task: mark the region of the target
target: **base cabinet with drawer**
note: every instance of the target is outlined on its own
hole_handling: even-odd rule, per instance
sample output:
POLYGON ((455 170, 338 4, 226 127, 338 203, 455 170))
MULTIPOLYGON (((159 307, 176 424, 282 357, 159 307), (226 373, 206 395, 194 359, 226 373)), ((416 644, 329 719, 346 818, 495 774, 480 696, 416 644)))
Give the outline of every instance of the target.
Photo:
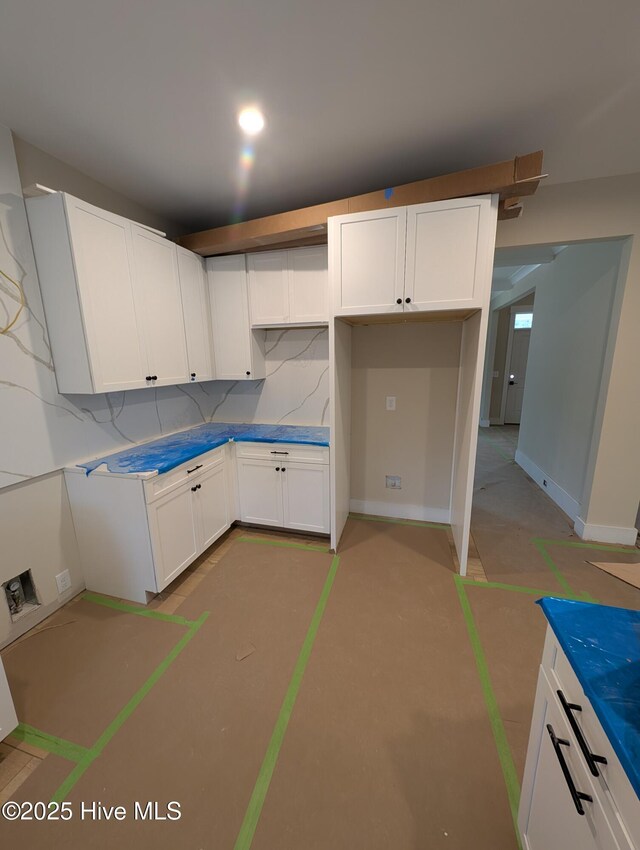
POLYGON ((640 847, 640 803, 623 769, 551 628, 549 627, 539 676, 518 816, 518 826, 525 850, 636 850, 640 847))
POLYGON ((329 461, 328 449, 316 446, 236 443, 236 456, 240 518, 243 522, 317 533, 330 533, 329 505, 329 461))
POLYGON ((65 474, 87 589, 145 604, 149 595, 160 592, 223 533, 235 518, 232 509, 233 477, 232 446, 226 444, 161 475, 117 475, 97 470, 87 476, 82 468, 66 469, 65 474))

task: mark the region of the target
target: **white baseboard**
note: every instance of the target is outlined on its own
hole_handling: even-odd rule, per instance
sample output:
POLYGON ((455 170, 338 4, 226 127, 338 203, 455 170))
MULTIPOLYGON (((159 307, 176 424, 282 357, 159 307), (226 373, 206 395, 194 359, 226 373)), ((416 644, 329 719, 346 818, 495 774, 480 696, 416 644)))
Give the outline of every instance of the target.
POLYGON ((489 420, 490 425, 502 425, 504 424, 503 420, 499 417, 494 417, 489 420))
POLYGON ((487 428, 485 427, 490 427, 491 424, 491 420, 487 419, 480 419, 480 427, 487 428))
POLYGON ((553 480, 529 458, 518 449, 515 454, 515 461, 566 514, 575 522, 578 514, 579 504, 575 499, 553 480))
POLYGON ((350 499, 350 512, 399 519, 405 519, 450 524, 450 510, 418 505, 395 504, 387 502, 350 499))
POLYGON ((576 516, 574 527, 578 535, 583 539, 591 541, 614 544, 619 544, 631 546, 635 545, 638 532, 636 528, 632 528, 600 525, 586 523, 582 518, 576 516))

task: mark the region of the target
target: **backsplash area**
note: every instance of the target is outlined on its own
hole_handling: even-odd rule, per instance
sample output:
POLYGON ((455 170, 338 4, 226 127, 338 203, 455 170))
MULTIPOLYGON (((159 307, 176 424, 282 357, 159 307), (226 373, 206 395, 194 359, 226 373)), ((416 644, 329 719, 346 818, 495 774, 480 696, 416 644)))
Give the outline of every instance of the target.
MULTIPOLYGON (((0 338, 0 488, 48 473, 79 460, 207 421, 253 422, 320 425, 328 422, 328 329, 294 329, 266 331, 267 379, 253 382, 214 382, 120 392, 94 396, 62 396, 58 393, 33 254, 10 130, 0 127, 0 269, 23 288, 25 304, 12 328, 0 338)), ((3 327, 14 319, 20 307, 20 292, 8 278, 0 275, 0 323, 3 327)))

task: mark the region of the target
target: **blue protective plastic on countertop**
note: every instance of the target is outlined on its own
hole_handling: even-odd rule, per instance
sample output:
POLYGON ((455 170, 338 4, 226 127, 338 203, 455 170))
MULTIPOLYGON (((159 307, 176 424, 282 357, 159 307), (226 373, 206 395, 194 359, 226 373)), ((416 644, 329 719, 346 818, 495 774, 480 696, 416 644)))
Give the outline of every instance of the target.
POLYGON ((329 446, 329 427, 217 423, 207 423, 168 436, 86 462, 77 465, 86 469, 88 474, 103 464, 113 473, 121 473, 166 472, 198 456, 232 440, 238 442, 263 442, 329 446))
POLYGON ((640 611, 555 598, 542 598, 539 602, 586 695, 589 699, 636 793, 640 798, 640 611))

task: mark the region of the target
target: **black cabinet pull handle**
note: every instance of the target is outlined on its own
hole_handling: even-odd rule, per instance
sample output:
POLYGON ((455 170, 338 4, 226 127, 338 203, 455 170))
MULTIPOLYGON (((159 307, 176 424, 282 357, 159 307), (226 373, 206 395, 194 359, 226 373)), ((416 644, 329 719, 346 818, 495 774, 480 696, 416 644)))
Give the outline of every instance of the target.
POLYGON ((408 296, 405 300, 406 304, 411 303, 411 298, 409 297, 408 296))
POLYGON ((251 372, 250 371, 246 371, 246 375, 249 376, 250 376, 251 372))
POLYGON ((197 486, 193 486, 192 488, 191 486, 191 491, 194 492, 198 489, 197 486))
POLYGON ((275 471, 279 472, 280 471, 280 467, 276 467, 275 470, 275 471))
POLYGON ((195 468, 189 469, 187 470, 187 474, 190 474, 201 468, 202 468, 202 464, 199 464, 194 467, 195 468))
POLYGON ((283 466, 281 471, 284 472, 286 471, 286 468, 284 467, 283 466))
POLYGON ((196 373, 195 372, 191 372, 190 375, 193 379, 194 378, 196 377, 196 373))
POLYGON ((149 374, 149 376, 146 376, 145 380, 149 382, 150 380, 151 382, 152 378, 149 374))
POLYGON ((397 304, 401 304, 402 302, 402 298, 397 298, 396 302, 397 304))
POLYGON ((151 375, 151 380, 155 381, 156 379, 157 381, 158 377, 157 375, 153 375, 152 377, 151 375))
POLYGON ((197 484, 199 485, 196 485, 196 487, 198 490, 201 489, 202 485, 201 484, 197 484))
POLYGON ((569 703, 561 690, 557 690, 557 694, 563 709, 569 721, 570 725, 589 768, 593 776, 599 777, 600 773, 596 763, 607 765, 607 759, 603 756, 598 755, 592 752, 589 747, 580 727, 575 718, 573 712, 582 712, 581 704, 569 703))
POLYGON ((557 738, 551 724, 547 724, 546 727, 559 763, 578 814, 583 816, 585 811, 581 801, 593 802, 593 798, 589 795, 577 790, 560 746, 570 746, 570 742, 565 739, 561 739, 557 738))
POLYGON ((290 453, 287 451, 279 451, 273 450, 269 453, 277 455, 287 455, 290 453))

